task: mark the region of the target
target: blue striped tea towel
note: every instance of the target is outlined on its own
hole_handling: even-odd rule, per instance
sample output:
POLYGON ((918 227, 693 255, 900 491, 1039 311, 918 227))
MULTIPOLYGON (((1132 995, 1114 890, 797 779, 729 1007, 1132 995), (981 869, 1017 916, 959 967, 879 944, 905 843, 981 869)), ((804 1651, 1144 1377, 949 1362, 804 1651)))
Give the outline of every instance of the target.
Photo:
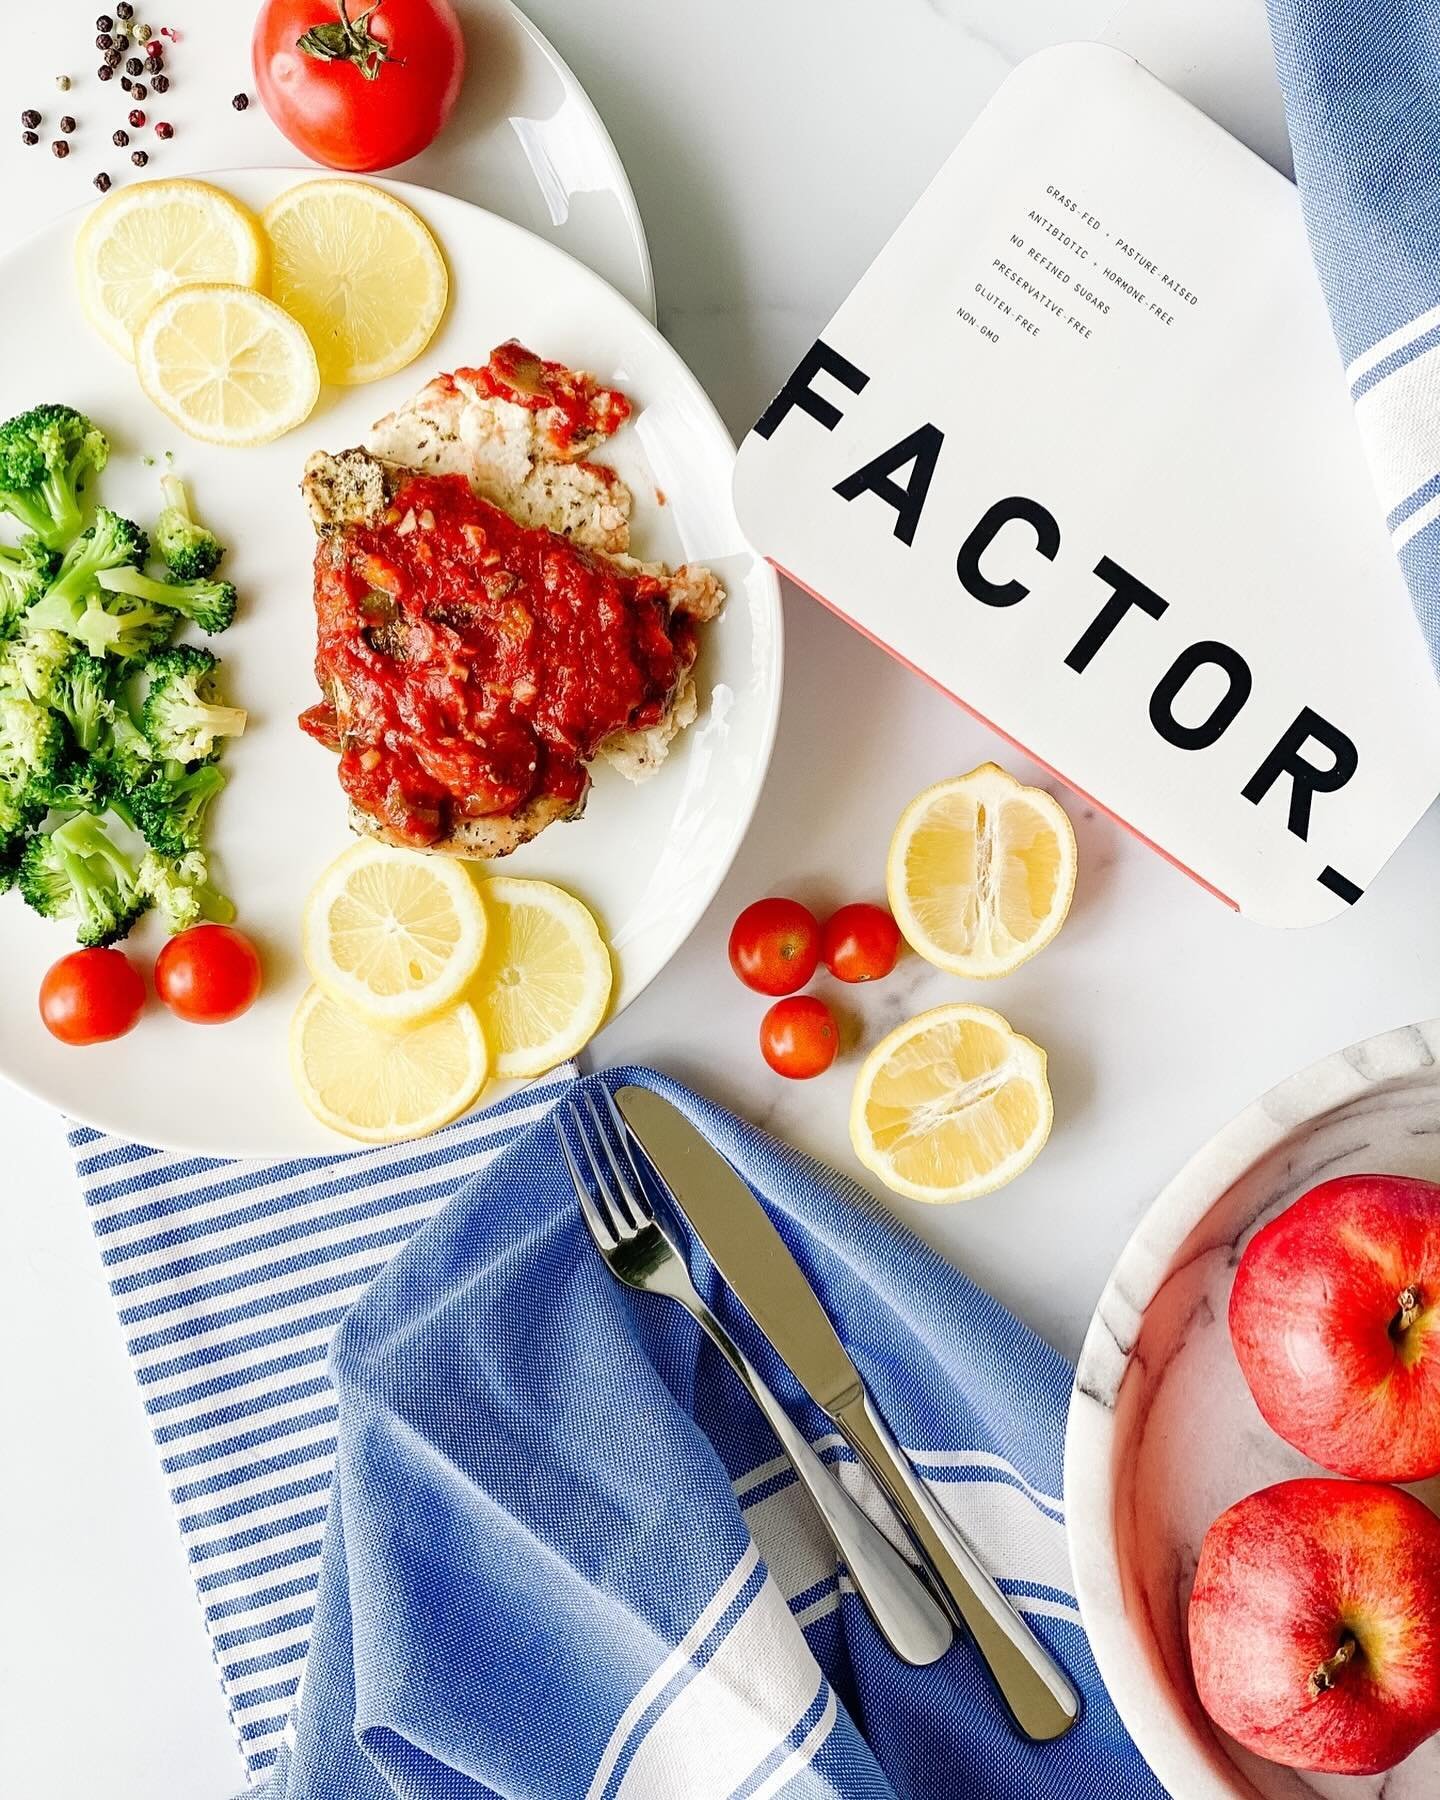
POLYGON ((1268 0, 1272 34, 1307 225, 1352 391, 1360 431, 1387 521, 1433 660, 1440 671, 1440 0, 1268 0))
POLYGON ((508 1101, 413 1145, 282 1162, 236 1161, 176 1156, 75 1127, 68 1138, 162 1463, 242 1753, 253 1776, 273 1765, 309 1644, 337 1435, 337 1404, 324 1368, 330 1339, 345 1311, 402 1243, 514 1137, 546 1112, 574 1074, 566 1069, 508 1101))
MULTIPOLYGON (((1069 1367, 854 1185, 650 1072, 624 1070, 605 1079, 644 1081, 675 1099, 763 1197, 891 1422, 936 1493, 1085 1694, 1083 1722, 1061 1743, 1036 1747, 1012 1731, 967 1643, 924 1671, 902 1666, 883 1645, 759 1414, 692 1322, 667 1303, 617 1287, 589 1241, 548 1120, 516 1140, 407 1243, 347 1315, 331 1349, 340 1445, 308 1666, 267 1800, 760 1800, 776 1795, 876 1800, 1157 1800, 1162 1793, 1119 1724, 1092 1662, 1071 1590, 1060 1482, 1069 1367)), ((696 1278, 832 1466, 878 1511, 875 1489, 696 1253, 696 1278)))

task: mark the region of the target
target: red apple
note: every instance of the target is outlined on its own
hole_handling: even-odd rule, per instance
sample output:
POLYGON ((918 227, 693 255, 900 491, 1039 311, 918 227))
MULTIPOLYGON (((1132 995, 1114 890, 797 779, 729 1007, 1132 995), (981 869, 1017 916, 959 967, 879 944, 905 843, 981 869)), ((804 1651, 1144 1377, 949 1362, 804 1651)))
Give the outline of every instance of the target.
POLYGON ((1328 1470, 1362 1479, 1411 1482, 1440 1473, 1440 1187, 1415 1179, 1370 1175, 1335 1179, 1311 1190, 1256 1235, 1240 1259, 1228 1310, 1232 1342, 1249 1388, 1265 1420, 1285 1441, 1328 1470))
POLYGON ((1308 1478, 1274 1485, 1239 1502, 1214 1521, 1203 1541, 1189 1611, 1191 1659, 1200 1701, 1211 1718, 1242 1745, 1269 1760, 1306 1771, 1369 1775, 1390 1769, 1440 1728, 1440 1520, 1412 1496, 1391 1487, 1308 1478))

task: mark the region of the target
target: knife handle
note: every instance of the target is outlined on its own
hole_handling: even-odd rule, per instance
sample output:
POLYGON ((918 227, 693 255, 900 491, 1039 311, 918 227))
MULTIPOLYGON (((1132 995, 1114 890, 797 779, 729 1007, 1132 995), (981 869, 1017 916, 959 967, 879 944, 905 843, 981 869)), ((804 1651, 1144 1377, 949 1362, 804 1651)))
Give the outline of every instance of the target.
POLYGON ((824 1464, 758 1373, 702 1302, 702 1311, 692 1313, 751 1395, 777 1436, 803 1487, 807 1490, 849 1571, 853 1586, 895 1655, 914 1667, 936 1662, 951 1647, 955 1633, 948 1613, 932 1594, 920 1572, 911 1565, 824 1464))
POLYGON ((931 1566, 956 1617, 966 1627, 1019 1730, 1031 1740, 1048 1741, 1060 1737, 1078 1721, 1080 1701, 1069 1680, 1026 1625, 915 1474, 863 1387, 832 1411, 833 1421, 891 1498, 931 1566))

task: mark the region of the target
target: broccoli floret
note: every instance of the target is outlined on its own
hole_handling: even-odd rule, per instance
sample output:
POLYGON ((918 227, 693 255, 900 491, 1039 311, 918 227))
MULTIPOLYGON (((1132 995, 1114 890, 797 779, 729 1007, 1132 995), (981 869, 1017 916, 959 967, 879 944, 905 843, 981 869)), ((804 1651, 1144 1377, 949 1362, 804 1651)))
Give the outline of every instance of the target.
POLYGON ((81 649, 75 649, 56 672, 48 695, 49 705, 68 723, 74 743, 88 755, 95 753, 104 741, 114 710, 110 689, 110 673, 104 661, 81 649))
POLYGON ((156 547, 175 580, 184 583, 201 581, 211 577, 226 552, 212 533, 193 518, 184 484, 177 476, 166 474, 161 483, 166 504, 157 521, 155 532, 156 547))
POLYGON ((154 773, 154 753, 149 742, 123 702, 117 702, 110 724, 107 740, 100 753, 100 758, 106 770, 112 793, 129 795, 150 780, 154 773))
POLYGON ((33 535, 27 535, 18 546, 0 545, 0 640, 11 636, 21 629, 24 612, 42 596, 58 564, 59 558, 33 535))
POLYGON ((143 567, 149 549, 147 535, 133 522, 101 506, 97 511, 95 523, 71 544, 49 589, 50 600, 68 602, 82 600, 95 586, 97 577, 103 572, 125 567, 137 570, 143 567))
POLYGON ((109 597, 93 591, 83 600, 62 598, 52 590, 28 614, 30 626, 62 632, 82 644, 92 656, 110 656, 121 662, 140 660, 168 641, 175 627, 174 613, 142 604, 122 608, 106 604, 109 597))
POLYGON ((236 591, 230 583, 222 581, 198 580, 187 582, 155 580, 132 568, 114 568, 102 572, 98 578, 100 586, 110 593, 124 594, 158 606, 169 607, 195 622, 207 635, 224 631, 233 621, 236 609, 236 591))
POLYGON ((61 550, 78 534, 82 520, 80 496, 87 475, 104 469, 109 453, 108 440, 91 421, 67 405, 49 404, 34 408, 0 425, 0 509, 9 512, 53 550, 61 550))
POLYGON ((217 661, 211 653, 196 646, 180 645, 155 653, 144 666, 151 683, 140 717, 143 731, 157 755, 188 765, 208 759, 224 739, 242 734, 248 717, 243 709, 226 706, 219 702, 214 677, 217 661))
POLYGON ((31 790, 37 800, 47 807, 66 812, 102 813, 111 803, 109 774, 105 766, 96 757, 77 751, 64 759, 50 775, 38 781, 31 790))
POLYGON ((168 857, 178 857, 200 848, 205 817, 211 804, 226 783, 224 773, 213 763, 203 763, 174 777, 164 773, 130 793, 127 800, 136 825, 152 848, 168 857))
POLYGON ((47 704, 55 674, 72 653, 74 646, 69 638, 56 630, 30 629, 0 648, 0 689, 7 690, 47 704))
POLYGON ((44 805, 25 795, 16 794, 4 787, 0 787, 0 893, 4 893, 14 884, 23 852, 31 831, 44 815, 44 805))
POLYGON ((207 859, 202 851, 192 849, 177 857, 163 855, 152 850, 145 855, 140 866, 139 878, 143 894, 156 905, 173 934, 201 922, 230 923, 235 917, 234 905, 210 883, 207 859))
POLYGON ((86 947, 105 946, 125 937, 149 904, 149 897, 141 888, 135 863, 114 842, 107 832, 105 819, 81 814, 49 833, 32 837, 21 856, 17 883, 26 902, 44 917, 73 921, 78 941, 86 947))
POLYGON ((0 693, 0 787, 9 792, 13 804, 24 807, 37 803, 45 786, 52 780, 65 753, 64 733, 58 718, 42 705, 24 695, 8 690, 0 693))

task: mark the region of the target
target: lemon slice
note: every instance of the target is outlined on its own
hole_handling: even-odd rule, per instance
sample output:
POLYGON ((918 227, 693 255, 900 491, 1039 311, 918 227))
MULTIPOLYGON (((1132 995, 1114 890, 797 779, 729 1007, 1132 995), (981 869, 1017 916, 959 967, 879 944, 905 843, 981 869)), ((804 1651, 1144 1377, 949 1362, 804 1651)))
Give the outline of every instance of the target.
POLYGON ((611 959, 593 916, 577 898, 546 882, 496 876, 479 884, 490 926, 489 941, 479 977, 471 993, 494 1053, 494 1074, 502 1079, 536 1076, 579 1052, 597 1031, 608 1009, 613 979, 611 959))
POLYGON ((434 237, 416 212, 382 189, 355 180, 321 179, 293 186, 270 204, 261 220, 272 249, 272 294, 303 324, 315 348, 325 381, 340 385, 357 385, 381 379, 408 365, 425 349, 445 313, 449 284, 445 261, 434 237))
POLYGON ((176 289, 148 312, 136 340, 137 372, 146 396, 173 422, 197 439, 231 448, 255 447, 270 442, 306 420, 319 395, 319 377, 313 350, 302 328, 273 301, 249 289, 234 285, 200 284, 176 289))
POLYGON ((1066 919, 1075 886, 1077 855, 1073 828, 1058 802, 1042 790, 1024 786, 996 765, 991 763, 925 790, 905 809, 893 836, 887 859, 887 889, 891 910, 905 938, 919 955, 952 974, 985 980, 1009 973, 1050 942, 1066 919))
POLYGON ((400 1033, 364 1022, 317 987, 311 987, 301 1001, 291 1027, 291 1067, 300 1094, 313 1113, 334 1130, 369 1143, 386 1143, 431 1133, 459 1115, 476 1097, 487 1079, 489 1059, 483 1033, 473 1008, 461 1002, 432 1020, 400 1033))
POLYGON ((90 212, 76 239, 75 258, 80 300, 89 322, 109 344, 129 360, 134 360, 136 333, 155 303, 179 286, 215 281, 257 289, 264 284, 267 255, 264 236, 255 217, 222 190, 198 180, 149 181, 117 190, 90 212))
POLYGON ((920 1202, 943 1203, 971 1199, 1004 1185, 1029 1166, 1048 1138, 1054 1114, 1043 1052, 991 1009, 956 1002, 927 1012, 892 1031, 868 1056, 858 1076, 852 1102, 850 1128, 855 1153, 892 1191, 920 1202))
POLYGON ((458 1000, 478 969, 487 939, 487 916, 466 866, 452 859, 397 848, 363 837, 325 870, 306 903, 302 929, 304 957, 315 982, 338 1001, 372 1022, 393 1027, 409 1025, 434 1015, 458 1000))

